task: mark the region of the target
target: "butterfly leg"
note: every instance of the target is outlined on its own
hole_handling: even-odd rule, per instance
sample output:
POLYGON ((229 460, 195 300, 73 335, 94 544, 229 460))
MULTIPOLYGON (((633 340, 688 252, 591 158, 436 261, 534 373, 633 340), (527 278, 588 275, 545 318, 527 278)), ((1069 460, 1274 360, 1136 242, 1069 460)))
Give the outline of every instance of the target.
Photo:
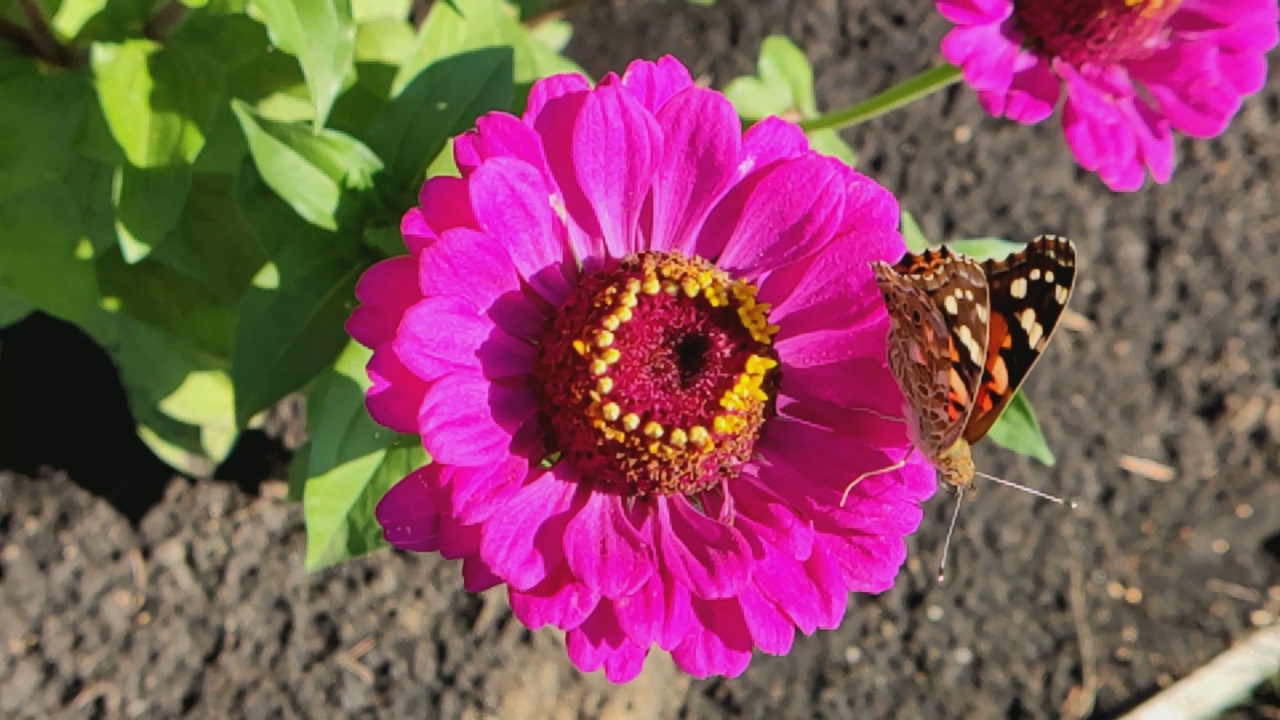
POLYGON ((865 472, 861 474, 848 485, 843 492, 839 506, 843 508, 852 489, 858 485, 864 479, 871 476, 892 472, 905 466, 907 461, 915 451, 914 446, 900 461, 889 466, 865 472))

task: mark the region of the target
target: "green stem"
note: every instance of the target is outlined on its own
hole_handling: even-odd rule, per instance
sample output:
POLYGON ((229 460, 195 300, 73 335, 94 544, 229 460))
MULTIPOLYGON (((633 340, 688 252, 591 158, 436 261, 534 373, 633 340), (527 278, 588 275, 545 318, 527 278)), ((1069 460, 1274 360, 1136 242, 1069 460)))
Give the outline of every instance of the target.
POLYGON ((926 71, 895 86, 859 104, 804 121, 800 125, 806 132, 828 128, 839 129, 853 126, 869 120, 911 103, 918 99, 958 82, 962 78, 961 69, 945 64, 926 71))

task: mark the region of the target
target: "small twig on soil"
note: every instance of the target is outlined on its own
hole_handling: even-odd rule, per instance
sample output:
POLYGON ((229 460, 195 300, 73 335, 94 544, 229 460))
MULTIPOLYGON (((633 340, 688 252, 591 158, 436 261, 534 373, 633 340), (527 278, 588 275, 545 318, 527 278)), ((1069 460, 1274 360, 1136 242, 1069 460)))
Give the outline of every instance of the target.
POLYGON ((375 679, 372 671, 359 660, 375 646, 375 640, 371 634, 356 642, 353 646, 337 654, 336 661, 339 665, 356 676, 367 685, 372 685, 375 679))
POLYGON ((1070 602, 1080 648, 1081 664, 1081 685, 1073 687, 1062 707, 1063 716, 1073 718, 1084 718, 1091 714, 1095 705, 1099 685, 1096 664, 1096 645, 1088 617, 1084 584, 1084 571, 1078 554, 1073 553, 1069 567, 1070 571, 1070 602))
POLYGON ((1254 589, 1217 578, 1210 578, 1205 584, 1207 589, 1213 592, 1220 593, 1245 602, 1254 603, 1261 603, 1263 599, 1263 594, 1254 589))
POLYGON ((1167 718, 1178 718, 1182 720, 1197 720, 1217 717, 1231 707, 1247 697, 1258 685, 1280 672, 1280 623, 1259 630, 1219 655, 1206 664, 1151 698, 1120 720, 1161 720, 1167 718))
POLYGON ((1096 328, 1094 323, 1086 316, 1070 309, 1066 309, 1059 319, 1059 323, 1063 328, 1086 335, 1092 335, 1096 328))
POLYGON ((96 681, 84 687, 70 702, 70 706, 77 710, 82 710, 100 697, 104 698, 108 716, 113 716, 115 711, 119 709, 121 698, 121 693, 113 684, 103 681, 96 681))
POLYGON ((1150 480, 1163 483, 1171 482, 1176 476, 1174 468, 1156 461, 1126 454, 1121 456, 1118 461, 1118 467, 1131 473, 1150 480))
POLYGON ((146 601, 147 573, 144 560, 141 551, 137 548, 132 548, 129 552, 127 558, 135 588, 133 608, 134 614, 143 608, 146 601))

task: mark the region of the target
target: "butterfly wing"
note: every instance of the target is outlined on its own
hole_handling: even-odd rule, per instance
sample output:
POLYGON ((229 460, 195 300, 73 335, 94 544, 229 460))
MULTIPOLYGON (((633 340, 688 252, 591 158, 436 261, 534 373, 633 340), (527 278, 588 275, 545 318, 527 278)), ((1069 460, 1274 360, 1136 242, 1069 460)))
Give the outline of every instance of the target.
POLYGON ((985 364, 988 310, 988 289, 981 267, 976 262, 943 249, 918 254, 907 253, 895 266, 877 262, 873 268, 891 320, 888 360, 892 372, 910 406, 914 442, 932 460, 959 440, 971 412, 985 364))
POLYGON ((1024 250, 1001 261, 987 260, 982 264, 990 291, 990 324, 984 369, 974 400, 974 407, 962 435, 971 445, 986 435, 1043 352, 1065 309, 1075 280, 1075 253, 1073 244, 1067 239, 1050 235, 1036 237, 1024 250))

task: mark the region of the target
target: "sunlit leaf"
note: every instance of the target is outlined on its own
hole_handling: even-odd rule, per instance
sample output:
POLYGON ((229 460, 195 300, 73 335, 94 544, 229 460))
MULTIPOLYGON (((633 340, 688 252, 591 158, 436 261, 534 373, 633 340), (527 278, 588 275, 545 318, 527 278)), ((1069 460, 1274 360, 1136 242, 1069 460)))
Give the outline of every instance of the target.
POLYGON ((353 73, 356 27, 352 14, 351 0, 252 0, 253 5, 262 15, 275 45, 298 58, 315 108, 314 125, 317 130, 323 127, 347 77, 353 73))
POLYGON ((1010 450, 1037 460, 1048 466, 1053 466, 1056 460, 1044 436, 1031 404, 1019 390, 1011 400, 989 432, 988 437, 997 444, 1010 450))
POLYGON ((131 164, 140 168, 190 164, 201 152, 222 97, 222 77, 217 67, 201 54, 175 46, 166 47, 145 38, 117 43, 94 43, 90 53, 90 63, 97 95, 110 130, 131 164))

